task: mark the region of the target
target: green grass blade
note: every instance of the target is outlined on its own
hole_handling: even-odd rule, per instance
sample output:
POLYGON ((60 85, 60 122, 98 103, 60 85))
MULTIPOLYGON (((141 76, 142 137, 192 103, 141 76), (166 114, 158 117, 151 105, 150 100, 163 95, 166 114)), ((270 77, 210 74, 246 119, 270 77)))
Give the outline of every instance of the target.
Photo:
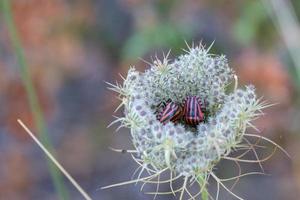
MULTIPOLYGON (((11 42, 15 52, 16 58, 18 62, 20 73, 24 86, 26 90, 27 96, 33 116, 37 130, 40 134, 40 138, 48 150, 53 153, 53 147, 49 139, 42 110, 39 103, 32 81, 28 68, 21 43, 16 29, 11 9, 11 5, 9 0, 1 0, 1 7, 3 11, 4 19, 6 23, 8 31, 10 36, 11 42)), ((63 182, 63 178, 61 174, 51 162, 49 159, 47 159, 49 170, 55 187, 61 200, 65 200, 69 199, 69 195, 67 191, 63 182)))

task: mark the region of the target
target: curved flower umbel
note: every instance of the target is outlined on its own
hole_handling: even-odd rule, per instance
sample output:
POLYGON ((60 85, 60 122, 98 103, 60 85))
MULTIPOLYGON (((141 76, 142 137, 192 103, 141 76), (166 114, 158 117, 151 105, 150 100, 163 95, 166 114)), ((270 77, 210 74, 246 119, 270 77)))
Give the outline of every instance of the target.
MULTIPOLYGON (((131 67, 122 85, 111 85, 110 89, 117 92, 121 101, 120 107, 124 106, 124 117, 118 118, 112 123, 121 122, 119 128, 126 127, 130 129, 134 150, 129 151, 141 170, 136 180, 126 182, 109 186, 105 188, 138 182, 161 184, 170 183, 171 192, 162 192, 156 191, 150 194, 172 194, 180 193, 179 199, 183 199, 185 192, 191 200, 202 193, 202 199, 209 195, 206 189, 208 178, 211 177, 216 180, 218 190, 215 197, 217 200, 220 185, 238 199, 242 199, 231 192, 213 172, 215 166, 222 158, 236 162, 256 162, 261 163, 252 145, 244 136, 265 139, 281 149, 278 145, 264 137, 245 133, 248 127, 254 127, 251 122, 263 114, 261 110, 269 105, 259 101, 255 93, 255 89, 251 84, 243 89, 237 89, 237 78, 233 71, 228 65, 227 60, 224 55, 218 56, 210 54, 203 46, 199 45, 188 49, 185 54, 180 56, 173 62, 169 62, 167 56, 162 60, 155 60, 143 74, 131 67), (163 124, 157 120, 157 110, 159 104, 168 100, 181 104, 187 96, 197 96, 206 103, 205 122, 200 123, 196 128, 182 122, 176 123, 170 122, 163 124), (200 188, 199 193, 192 195, 188 189, 190 182, 199 184, 200 188), (173 189, 172 182, 180 177, 184 179, 182 188, 173 189), (241 157, 251 150, 255 153, 257 160, 245 160, 241 157), (168 180, 160 180, 160 175, 168 170, 171 172, 168 180), (232 158, 228 155, 233 151, 243 151, 240 156, 232 158), (150 176, 141 177, 145 169, 150 176), (243 140, 248 142, 242 145, 243 140)), ((229 180, 233 180, 245 175, 240 175, 229 180)))

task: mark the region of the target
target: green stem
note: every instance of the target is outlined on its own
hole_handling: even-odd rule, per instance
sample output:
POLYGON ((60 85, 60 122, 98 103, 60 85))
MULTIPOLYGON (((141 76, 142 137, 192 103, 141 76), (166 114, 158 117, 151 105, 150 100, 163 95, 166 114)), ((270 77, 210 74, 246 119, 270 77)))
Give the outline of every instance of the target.
POLYGON ((209 198, 209 194, 206 186, 207 184, 206 180, 205 179, 203 176, 199 175, 197 179, 198 179, 198 181, 201 191, 202 189, 201 195, 201 199, 204 200, 208 200, 209 198))
POLYGON ((208 200, 209 198, 207 188, 205 187, 202 192, 201 195, 201 199, 204 200, 208 200))
MULTIPOLYGON (((52 153, 54 149, 49 139, 42 110, 37 97, 36 92, 33 86, 32 80, 30 74, 28 70, 28 66, 25 58, 24 53, 15 25, 11 9, 11 5, 9 0, 1 0, 1 6, 3 11, 4 17, 15 53, 18 62, 20 73, 27 95, 28 100, 30 105, 31 112, 32 112, 35 124, 40 135, 41 140, 47 149, 52 153)), ((63 177, 57 169, 52 163, 49 159, 47 159, 48 167, 55 187, 58 193, 61 200, 66 200, 70 198, 63 182, 63 177)))

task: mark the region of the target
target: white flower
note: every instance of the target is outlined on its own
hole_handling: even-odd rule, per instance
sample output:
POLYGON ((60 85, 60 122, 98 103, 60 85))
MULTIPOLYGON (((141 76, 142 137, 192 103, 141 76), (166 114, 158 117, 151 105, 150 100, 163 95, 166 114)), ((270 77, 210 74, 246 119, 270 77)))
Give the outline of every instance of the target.
MULTIPOLYGON (((120 127, 130 127, 132 140, 135 149, 133 157, 142 168, 150 173, 149 177, 142 178, 138 177, 136 181, 152 182, 150 180, 157 177, 167 169, 171 171, 170 184, 173 180, 171 175, 175 174, 179 177, 184 177, 184 184, 181 190, 176 191, 181 192, 180 199, 185 191, 189 194, 187 180, 196 181, 200 186, 200 193, 204 191, 209 176, 211 176, 228 191, 221 181, 213 174, 213 168, 222 159, 230 159, 228 156, 233 149, 238 149, 246 146, 241 144, 248 127, 254 127, 250 122, 262 114, 261 109, 267 106, 258 100, 253 86, 247 86, 243 89, 232 89, 236 83, 234 77, 236 76, 228 64, 226 57, 209 54, 209 50, 200 45, 188 50, 186 54, 180 56, 172 63, 166 57, 161 61, 157 59, 144 73, 137 72, 134 67, 130 68, 122 85, 111 85, 113 90, 119 93, 121 104, 124 108, 124 116, 115 121, 121 123, 120 127), (198 96, 205 104, 206 110, 205 114, 206 120, 195 128, 188 125, 183 122, 176 124, 169 122, 165 124, 159 122, 156 117, 159 104, 168 100, 181 104, 187 96, 198 96)), ((154 194, 160 194, 157 190, 154 194)))

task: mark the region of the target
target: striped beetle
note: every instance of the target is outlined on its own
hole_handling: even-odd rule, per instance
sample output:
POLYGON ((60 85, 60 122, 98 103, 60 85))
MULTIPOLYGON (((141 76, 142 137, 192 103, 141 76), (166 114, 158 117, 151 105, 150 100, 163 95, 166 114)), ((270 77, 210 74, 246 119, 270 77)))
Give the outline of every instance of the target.
POLYGON ((163 104, 163 107, 161 111, 158 111, 157 119, 162 123, 165 124, 169 121, 176 123, 176 122, 182 118, 183 113, 183 109, 181 105, 173 102, 169 99, 165 105, 165 103, 161 103, 163 104))
POLYGON ((184 104, 184 109, 183 111, 184 117, 183 117, 185 122, 190 125, 195 126, 204 121, 204 112, 203 114, 204 108, 199 97, 195 96, 189 96, 185 99, 184 104))

